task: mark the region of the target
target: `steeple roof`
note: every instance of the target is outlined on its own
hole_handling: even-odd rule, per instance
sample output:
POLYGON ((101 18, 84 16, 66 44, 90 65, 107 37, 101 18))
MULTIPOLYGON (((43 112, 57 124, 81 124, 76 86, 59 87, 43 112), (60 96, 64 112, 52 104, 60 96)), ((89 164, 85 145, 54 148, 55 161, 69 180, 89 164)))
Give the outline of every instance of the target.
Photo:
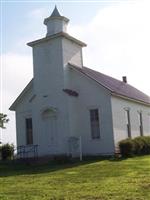
POLYGON ((55 7, 50 17, 60 17, 61 16, 58 10, 56 4, 55 7))
POLYGON ((58 19, 66 22, 67 24, 69 21, 69 19, 61 15, 60 14, 58 10, 56 4, 55 7, 52 13, 49 17, 44 19, 44 24, 47 25, 47 24, 51 19, 53 22, 54 19, 58 19))

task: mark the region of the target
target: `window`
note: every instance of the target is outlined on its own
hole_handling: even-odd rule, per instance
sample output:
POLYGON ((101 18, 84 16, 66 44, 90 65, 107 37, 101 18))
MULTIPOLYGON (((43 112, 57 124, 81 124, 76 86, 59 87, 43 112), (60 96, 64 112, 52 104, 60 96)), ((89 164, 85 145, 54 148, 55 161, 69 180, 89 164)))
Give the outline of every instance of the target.
POLYGON ((99 114, 98 109, 91 109, 90 112, 90 117, 91 129, 91 133, 92 139, 99 139, 100 137, 100 133, 99 118, 99 114))
POLYGON ((26 118, 26 143, 27 145, 32 144, 33 144, 33 135, 32 122, 32 118, 26 118))
POLYGON ((130 110, 128 109, 125 110, 126 120, 126 124, 128 137, 131 138, 131 129, 130 116, 130 110))
POLYGON ((143 126, 142 113, 140 112, 138 113, 139 121, 139 126, 140 136, 143 136, 143 126))

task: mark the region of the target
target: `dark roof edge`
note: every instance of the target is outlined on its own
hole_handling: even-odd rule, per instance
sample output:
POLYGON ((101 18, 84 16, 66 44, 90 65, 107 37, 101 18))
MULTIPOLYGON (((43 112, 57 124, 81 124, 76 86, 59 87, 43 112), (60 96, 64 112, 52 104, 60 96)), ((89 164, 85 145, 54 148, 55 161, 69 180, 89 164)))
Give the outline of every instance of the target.
POLYGON ((111 92, 113 92, 111 89, 98 82, 98 81, 89 75, 85 74, 84 72, 80 71, 80 68, 83 69, 80 67, 71 63, 69 63, 67 64, 71 67, 70 68, 74 69, 74 70, 79 72, 89 78, 93 80, 99 85, 100 85, 104 88, 110 91, 111 92), (78 70, 78 68, 79 68, 79 69, 78 70))
POLYGON ((15 111, 15 108, 18 103, 29 89, 30 89, 33 83, 33 79, 31 79, 31 80, 26 86, 20 94, 12 104, 9 109, 9 110, 14 111, 15 111))
POLYGON ((60 32, 55 34, 54 34, 50 36, 45 37, 41 39, 36 40, 32 42, 27 43, 28 46, 32 47, 37 44, 42 42, 46 42, 47 41, 61 36, 66 38, 74 42, 75 42, 81 46, 85 47, 86 46, 87 46, 85 43, 75 38, 64 32, 60 32))
POLYGON ((130 100, 128 101, 133 101, 137 103, 147 105, 145 106, 150 106, 150 103, 145 102, 141 100, 137 100, 137 99, 126 96, 118 93, 112 92, 111 94, 114 96, 119 97, 123 99, 130 100))
POLYGON ((102 86, 106 89, 110 91, 113 96, 115 96, 128 100, 133 101, 137 103, 143 104, 147 106, 150 106, 150 103, 148 103, 144 101, 129 97, 125 95, 120 94, 115 92, 108 87, 105 86, 101 83, 100 83, 92 77, 89 75, 88 75, 80 70, 80 68, 83 69, 80 67, 71 63, 67 63, 71 66, 70 67, 79 72, 82 74, 83 74, 87 77, 88 77, 93 80, 97 83, 102 86))

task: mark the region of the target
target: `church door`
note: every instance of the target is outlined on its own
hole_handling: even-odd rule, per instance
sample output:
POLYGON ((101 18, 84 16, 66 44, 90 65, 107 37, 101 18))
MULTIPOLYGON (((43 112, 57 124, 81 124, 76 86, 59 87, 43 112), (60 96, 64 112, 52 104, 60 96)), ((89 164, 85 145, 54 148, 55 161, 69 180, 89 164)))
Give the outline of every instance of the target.
POLYGON ((50 111, 46 110, 45 112, 44 110, 43 117, 43 130, 44 128, 43 135, 45 143, 45 148, 47 152, 47 154, 55 154, 57 151, 57 117, 55 112, 50 111))

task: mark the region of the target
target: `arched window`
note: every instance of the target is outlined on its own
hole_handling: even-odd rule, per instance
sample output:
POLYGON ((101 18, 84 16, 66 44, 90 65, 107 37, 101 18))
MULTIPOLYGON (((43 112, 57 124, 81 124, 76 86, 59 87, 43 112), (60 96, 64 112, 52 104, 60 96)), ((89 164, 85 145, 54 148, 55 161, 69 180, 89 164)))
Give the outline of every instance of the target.
POLYGON ((52 118, 57 118, 57 109, 52 107, 48 107, 50 108, 46 108, 42 110, 42 117, 45 118, 49 118, 54 117, 52 118))

